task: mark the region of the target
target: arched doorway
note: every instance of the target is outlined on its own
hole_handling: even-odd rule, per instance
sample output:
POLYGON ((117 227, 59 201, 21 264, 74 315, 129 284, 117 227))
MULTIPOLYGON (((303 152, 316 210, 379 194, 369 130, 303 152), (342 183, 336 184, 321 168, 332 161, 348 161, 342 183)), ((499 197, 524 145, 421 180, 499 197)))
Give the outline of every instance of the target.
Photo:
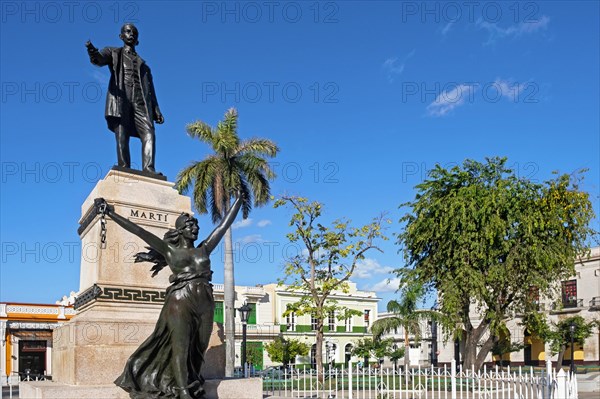
POLYGON ((345 356, 345 365, 347 366, 350 361, 352 357, 353 344, 349 343, 345 345, 345 352, 344 350, 345 356))

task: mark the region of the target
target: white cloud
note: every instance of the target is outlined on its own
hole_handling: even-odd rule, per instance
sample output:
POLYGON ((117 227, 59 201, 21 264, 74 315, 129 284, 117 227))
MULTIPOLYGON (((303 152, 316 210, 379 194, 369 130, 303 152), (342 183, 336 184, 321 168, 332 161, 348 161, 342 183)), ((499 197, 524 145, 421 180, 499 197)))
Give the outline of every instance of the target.
POLYGON ((519 100, 519 96, 527 86, 528 84, 527 82, 519 84, 520 83, 515 83, 509 80, 498 79, 497 78, 494 83, 493 86, 496 90, 502 97, 507 99, 513 102, 517 102, 519 100))
POLYGON ((392 278, 388 279, 382 280, 366 289, 368 291, 373 291, 379 293, 383 293, 394 292, 399 289, 400 283, 400 278, 392 278))
POLYGON ((104 87, 104 86, 108 85, 110 78, 110 73, 105 69, 107 68, 97 68, 92 69, 91 74, 94 80, 102 86, 104 87))
POLYGON ((257 224, 258 227, 262 227, 261 228, 271 224, 273 223, 269 220, 265 220, 267 219, 263 220, 260 220, 257 224))
POLYGON ((441 92, 432 103, 427 106, 428 115, 436 117, 444 116, 454 109, 465 104, 465 102, 468 98, 471 102, 473 98, 473 93, 476 87, 474 84, 460 84, 452 89, 441 92))
POLYGON ((235 222, 232 224, 232 229, 235 230, 241 228, 248 227, 253 224, 252 223, 253 219, 249 218, 245 219, 241 219, 243 220, 235 222))
POLYGON ((415 54, 415 50, 413 50, 408 54, 406 55, 402 61, 398 61, 398 57, 390 58, 386 59, 383 64, 382 67, 387 73, 388 80, 390 83, 394 81, 396 77, 404 71, 405 67, 406 61, 410 58, 415 54))
POLYGON ((489 35, 488 41, 484 44, 494 43, 497 39, 501 39, 507 37, 518 37, 525 34, 531 34, 543 29, 546 29, 550 21, 550 17, 543 15, 540 19, 533 21, 527 21, 512 25, 505 28, 500 27, 495 23, 491 23, 480 19, 476 22, 477 26, 488 31, 489 35))
POLYGON ((235 242, 244 245, 252 243, 261 243, 265 242, 265 241, 260 234, 254 234, 250 235, 244 236, 235 242))
POLYGON ((357 264, 353 277, 360 279, 371 278, 375 274, 385 274, 393 272, 393 268, 388 266, 381 266, 376 259, 366 258, 359 261, 357 264))
POLYGON ((445 36, 451 30, 454 25, 454 22, 448 22, 441 31, 442 35, 445 36))

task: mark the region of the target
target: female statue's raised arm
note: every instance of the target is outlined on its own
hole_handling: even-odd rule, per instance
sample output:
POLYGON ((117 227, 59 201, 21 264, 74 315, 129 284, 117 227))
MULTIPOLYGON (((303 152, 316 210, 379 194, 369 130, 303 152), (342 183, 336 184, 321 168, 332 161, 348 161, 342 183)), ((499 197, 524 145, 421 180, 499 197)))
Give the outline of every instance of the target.
POLYGON ((222 219, 220 223, 213 231, 200 245, 204 245, 209 255, 212 251, 218 244, 227 230, 231 226, 235 219, 243 201, 241 192, 238 191, 236 200, 228 211, 224 218, 222 219))
POLYGON ((131 233, 137 236, 147 243, 152 248, 165 257, 167 257, 169 252, 169 245, 160 238, 136 224, 116 213, 113 207, 107 204, 103 198, 98 198, 94 201, 96 210, 99 214, 102 213, 101 209, 103 208, 108 216, 119 225, 131 233))

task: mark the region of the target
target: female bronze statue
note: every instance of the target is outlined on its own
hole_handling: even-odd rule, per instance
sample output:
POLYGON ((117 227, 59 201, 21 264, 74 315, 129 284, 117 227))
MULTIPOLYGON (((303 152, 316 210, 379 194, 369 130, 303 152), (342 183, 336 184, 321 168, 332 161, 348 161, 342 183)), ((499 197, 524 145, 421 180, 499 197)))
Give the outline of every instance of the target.
POLYGON ((151 261, 155 263, 153 269, 154 275, 167 264, 171 269, 170 284, 166 292, 165 302, 153 333, 130 357, 121 376, 115 380, 115 384, 127 391, 132 398, 165 398, 196 399, 204 396, 203 380, 200 371, 212 332, 214 312, 214 301, 211 282, 210 255, 234 220, 240 208, 242 200, 239 195, 225 216, 211 234, 195 248, 193 243, 198 237, 198 220, 187 214, 183 214, 177 218, 174 229, 168 231, 162 239, 116 213, 103 199, 95 199, 96 210, 105 214, 126 230, 139 237, 149 245, 150 252, 137 254, 136 261, 151 261))

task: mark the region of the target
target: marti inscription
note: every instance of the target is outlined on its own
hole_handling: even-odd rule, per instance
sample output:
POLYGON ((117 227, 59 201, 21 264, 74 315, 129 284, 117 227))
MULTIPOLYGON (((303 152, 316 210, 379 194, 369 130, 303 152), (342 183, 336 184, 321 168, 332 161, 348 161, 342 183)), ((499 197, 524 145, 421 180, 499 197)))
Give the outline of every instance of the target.
POLYGON ((153 212, 149 212, 131 209, 130 213, 130 217, 132 217, 144 219, 157 221, 164 222, 168 222, 167 218, 169 214, 163 213, 153 212))

